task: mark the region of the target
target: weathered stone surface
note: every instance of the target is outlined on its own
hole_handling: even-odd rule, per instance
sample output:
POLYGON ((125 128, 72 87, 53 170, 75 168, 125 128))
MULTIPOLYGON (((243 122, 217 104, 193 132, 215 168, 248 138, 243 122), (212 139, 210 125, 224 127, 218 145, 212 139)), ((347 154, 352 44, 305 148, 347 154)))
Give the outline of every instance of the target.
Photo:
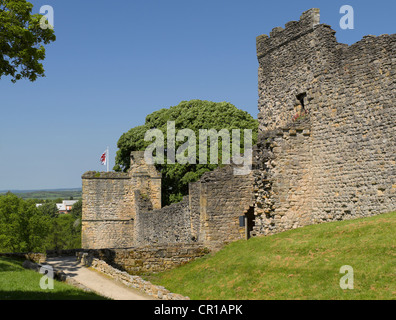
POLYGON ((161 181, 159 173, 156 171, 153 165, 146 165, 143 161, 143 152, 132 152, 131 157, 131 167, 128 173, 103 172, 103 173, 88 172, 82 175, 83 199, 82 236, 82 248, 122 248, 134 246, 134 228, 137 206, 144 204, 146 209, 157 209, 161 207, 161 181), (140 199, 147 199, 146 203, 140 199), (135 191, 139 191, 138 195, 135 191))
POLYGON ((127 271, 132 274, 138 274, 158 272, 164 271, 188 262, 196 258, 201 257, 209 252, 207 248, 202 245, 194 243, 182 243, 170 244, 141 246, 124 249, 92 249, 77 253, 79 257, 84 253, 90 254, 84 257, 85 260, 95 258, 102 260, 119 269, 127 271))
MULTIPOLYGON (((109 173, 101 174, 90 172, 83 174, 83 206, 82 229, 82 245, 84 249, 94 249, 109 248, 113 249, 152 245, 173 245, 179 243, 191 245, 196 245, 198 249, 203 245, 211 249, 217 249, 227 242, 243 238, 245 234, 245 229, 239 226, 238 218, 253 206, 253 172, 243 176, 234 174, 234 170, 237 166, 232 164, 203 175, 199 181, 189 185, 190 193, 183 201, 163 208, 159 207, 161 188, 161 181, 154 167, 145 165, 141 152, 133 152, 131 156, 131 168, 128 174, 109 173)), ((179 246, 180 250, 186 249, 179 246)))
POLYGON ((319 9, 312 9, 302 14, 300 21, 286 24, 285 29, 273 31, 270 37, 264 35, 257 38, 257 49, 259 64, 259 140, 256 150, 255 193, 256 199, 255 212, 256 218, 255 233, 268 234, 315 223, 361 217, 395 210, 396 154, 395 132, 396 115, 395 100, 396 94, 395 69, 396 35, 369 36, 351 46, 338 43, 330 26, 319 23, 319 9))

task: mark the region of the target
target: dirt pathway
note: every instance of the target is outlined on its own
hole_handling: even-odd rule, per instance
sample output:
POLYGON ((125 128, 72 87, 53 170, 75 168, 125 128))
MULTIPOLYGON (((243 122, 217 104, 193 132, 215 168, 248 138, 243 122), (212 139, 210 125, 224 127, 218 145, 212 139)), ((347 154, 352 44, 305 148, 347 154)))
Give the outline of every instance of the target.
POLYGON ((101 295, 116 300, 153 300, 154 298, 142 292, 132 288, 130 288, 120 283, 105 276, 99 272, 91 270, 83 266, 77 261, 76 257, 56 257, 54 258, 48 258, 46 263, 58 270, 62 270, 66 274, 84 286, 101 295))

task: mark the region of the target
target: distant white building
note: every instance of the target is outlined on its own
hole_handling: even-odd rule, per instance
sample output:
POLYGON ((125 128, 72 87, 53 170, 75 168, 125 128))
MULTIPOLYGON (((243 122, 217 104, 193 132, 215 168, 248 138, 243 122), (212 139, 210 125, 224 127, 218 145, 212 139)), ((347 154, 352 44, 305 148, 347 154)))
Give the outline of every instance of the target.
POLYGON ((56 205, 58 209, 59 213, 69 213, 72 209, 73 205, 77 202, 79 201, 77 200, 63 200, 62 203, 57 203, 56 205))
MULTIPOLYGON (((56 203, 57 209, 58 209, 58 213, 67 214, 65 213, 70 213, 70 210, 71 212, 73 205, 79 200, 63 200, 62 203, 56 203)), ((37 208, 43 205, 42 203, 37 203, 36 205, 36 209, 37 208)))

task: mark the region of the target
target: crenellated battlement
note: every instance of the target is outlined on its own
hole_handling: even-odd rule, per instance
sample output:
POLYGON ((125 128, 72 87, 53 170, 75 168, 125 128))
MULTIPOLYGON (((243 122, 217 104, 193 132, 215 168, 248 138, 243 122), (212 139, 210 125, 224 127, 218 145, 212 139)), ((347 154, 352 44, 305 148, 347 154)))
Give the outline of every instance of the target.
POLYGON ((291 41, 296 40, 302 36, 314 31, 314 29, 320 22, 320 9, 314 8, 304 12, 301 16, 299 21, 291 21, 285 24, 285 28, 281 27, 276 27, 272 29, 269 36, 265 34, 261 35, 256 38, 257 50, 257 56, 259 60, 262 57, 283 45, 291 41))

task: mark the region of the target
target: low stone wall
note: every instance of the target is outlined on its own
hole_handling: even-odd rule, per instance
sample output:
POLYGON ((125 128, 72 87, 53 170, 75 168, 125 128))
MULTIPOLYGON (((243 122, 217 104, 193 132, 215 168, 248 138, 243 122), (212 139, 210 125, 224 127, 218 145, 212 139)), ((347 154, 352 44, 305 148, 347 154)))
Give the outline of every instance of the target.
POLYGON ((155 298, 163 300, 188 300, 191 298, 183 296, 179 294, 172 293, 168 290, 161 286, 154 285, 150 282, 145 280, 138 276, 133 276, 124 271, 119 270, 111 266, 104 261, 93 257, 93 256, 86 252, 77 253, 77 258, 84 266, 92 268, 111 277, 113 279, 129 287, 133 288, 138 289, 155 298))
POLYGON ((86 250, 84 251, 94 258, 100 259, 113 266, 121 270, 126 271, 132 274, 139 274, 159 272, 171 269, 186 263, 196 258, 209 253, 209 250, 201 244, 183 243, 178 244, 166 245, 155 245, 131 248, 127 249, 94 249, 86 250))

